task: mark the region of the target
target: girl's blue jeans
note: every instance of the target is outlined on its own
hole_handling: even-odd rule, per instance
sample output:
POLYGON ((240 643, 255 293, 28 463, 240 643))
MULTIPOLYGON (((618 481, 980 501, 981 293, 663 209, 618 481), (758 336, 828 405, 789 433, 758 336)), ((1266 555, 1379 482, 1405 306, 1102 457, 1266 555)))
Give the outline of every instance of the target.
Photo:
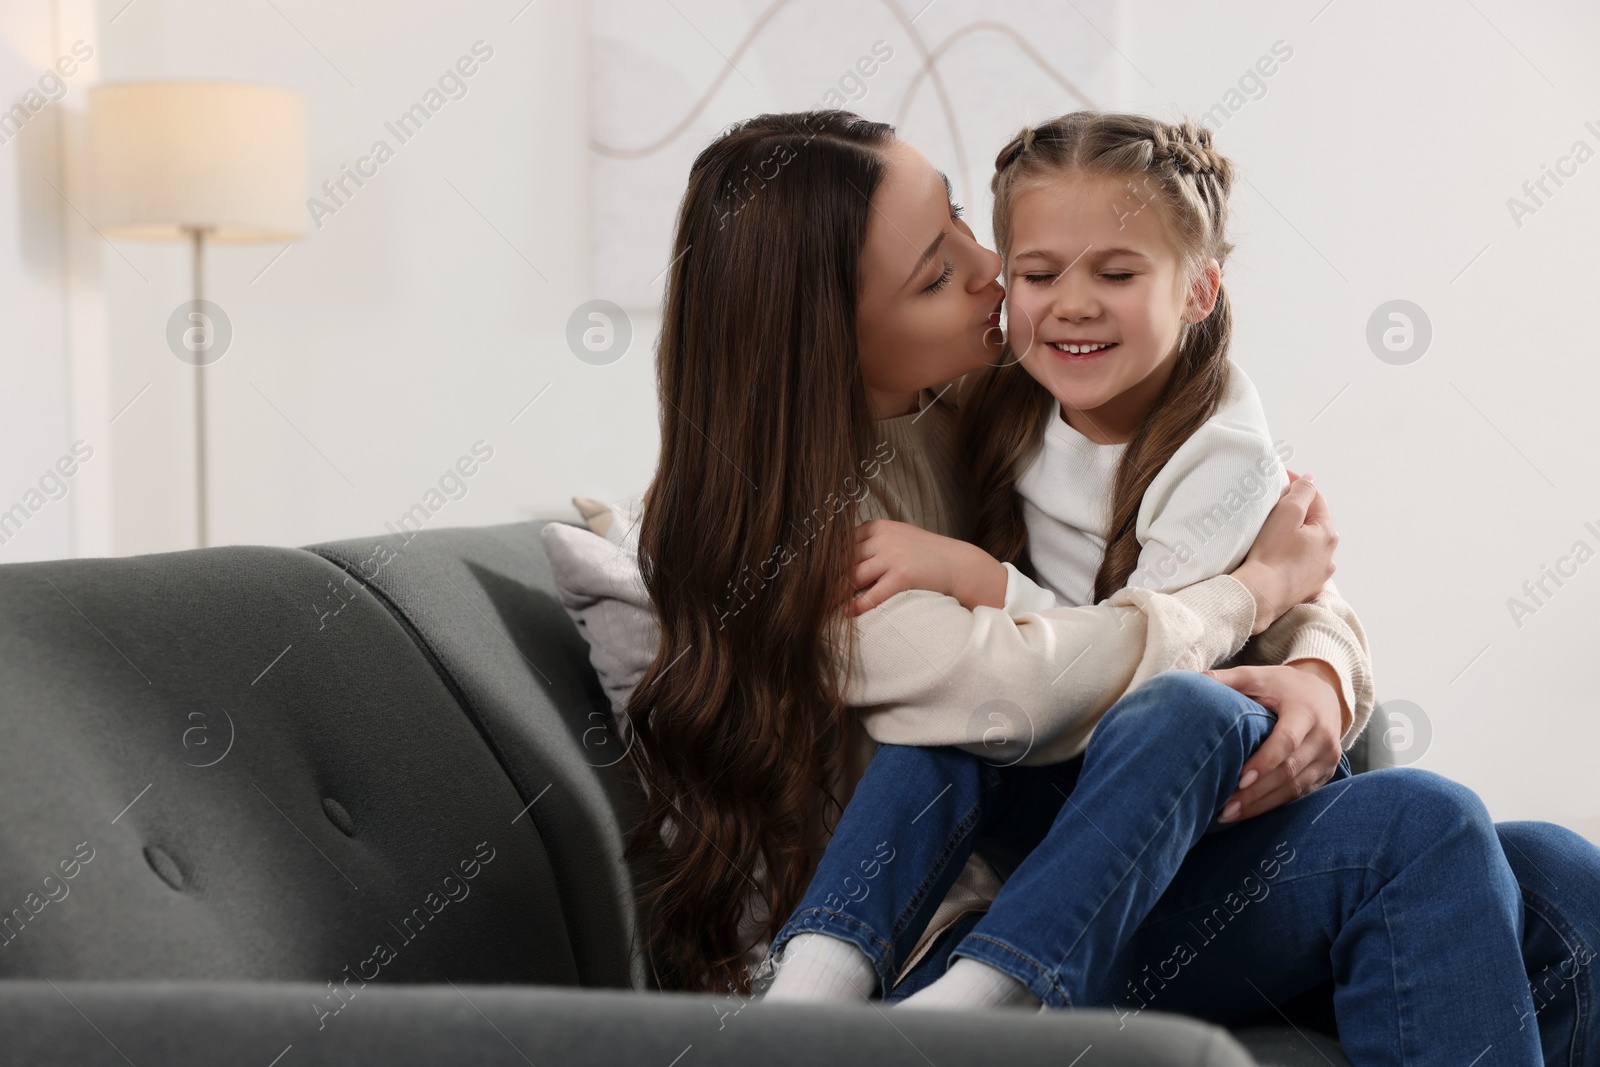
POLYGON ((1224 825, 1214 819, 1237 785, 1243 763, 1273 729, 1277 715, 1198 671, 1167 671, 1151 679, 1108 710, 1081 756, 1052 766, 999 765, 959 748, 881 745, 848 804, 801 904, 772 942, 773 955, 796 933, 815 930, 856 944, 873 962, 885 1000, 898 1000, 935 979, 955 956, 975 958, 1016 978, 1048 1007, 1112 1007, 1125 1019, 1149 1007, 1234 1025, 1331 980, 1340 1042, 1355 1064, 1597 1063, 1595 952, 1600 948, 1600 847, 1547 822, 1494 823, 1471 789, 1420 768, 1387 768, 1353 776, 1345 758, 1323 788, 1260 815, 1224 825), (974 848, 1006 879, 989 910, 964 916, 897 985, 901 967, 974 848))

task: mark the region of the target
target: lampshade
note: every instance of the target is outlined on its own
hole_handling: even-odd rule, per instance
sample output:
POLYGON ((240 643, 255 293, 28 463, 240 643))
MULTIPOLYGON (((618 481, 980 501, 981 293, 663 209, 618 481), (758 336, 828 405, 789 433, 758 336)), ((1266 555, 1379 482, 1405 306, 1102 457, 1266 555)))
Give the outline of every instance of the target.
POLYGON ((296 91, 270 86, 236 83, 160 82, 101 85, 90 90, 89 119, 96 224, 107 234, 129 238, 184 239, 189 229, 202 228, 210 241, 276 241, 298 237, 306 228, 307 123, 304 97, 296 91))

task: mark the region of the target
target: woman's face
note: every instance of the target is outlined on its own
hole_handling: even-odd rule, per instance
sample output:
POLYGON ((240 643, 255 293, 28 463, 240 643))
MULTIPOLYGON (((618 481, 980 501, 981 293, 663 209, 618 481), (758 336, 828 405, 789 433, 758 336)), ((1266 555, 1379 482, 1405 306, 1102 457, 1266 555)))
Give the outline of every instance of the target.
POLYGON ((874 419, 915 411, 917 391, 950 380, 999 359, 1002 341, 999 314, 1005 291, 996 279, 1001 267, 998 255, 978 243, 966 223, 955 218, 946 180, 917 149, 898 139, 885 154, 888 170, 874 197, 860 264, 861 281, 857 312, 857 333, 863 377, 874 419))

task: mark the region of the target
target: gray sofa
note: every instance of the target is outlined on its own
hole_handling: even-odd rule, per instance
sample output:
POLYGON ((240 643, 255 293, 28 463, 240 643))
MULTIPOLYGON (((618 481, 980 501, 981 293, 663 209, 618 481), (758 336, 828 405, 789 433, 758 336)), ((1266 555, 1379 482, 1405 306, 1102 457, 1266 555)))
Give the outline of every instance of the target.
POLYGON ((870 1006, 805 1006, 650 991, 637 953, 621 833, 638 808, 583 641, 557 601, 535 522, 367 538, 296 549, 238 546, 122 558, 4 564, 0 578, 0 1064, 565 1064, 826 1063, 1064 1065, 1094 1045, 1098 1064, 1233 1064, 1345 1062, 1334 1038, 1329 987, 1305 992, 1229 1030, 1152 1010, 1122 1024, 1113 1012, 911 1014, 870 1006))

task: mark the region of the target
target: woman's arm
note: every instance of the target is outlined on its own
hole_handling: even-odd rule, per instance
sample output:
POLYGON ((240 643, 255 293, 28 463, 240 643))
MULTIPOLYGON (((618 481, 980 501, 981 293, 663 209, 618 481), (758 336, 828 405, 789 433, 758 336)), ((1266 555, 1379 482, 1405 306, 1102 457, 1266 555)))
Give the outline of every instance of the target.
POLYGON ((1239 651, 1256 620, 1257 601, 1245 584, 1224 574, 1171 595, 1126 588, 1100 605, 1056 608, 1014 619, 997 607, 964 608, 953 597, 925 590, 907 590, 848 623, 853 642, 845 684, 845 701, 861 708, 866 732, 877 742, 924 746, 954 745, 999 761, 1038 764, 1060 762, 1082 751, 1095 724, 1116 700, 1154 674, 1173 668, 1205 669, 1239 651))
POLYGON ((1221 575, 1168 595, 1128 587, 1099 605, 1054 608, 1013 618, 998 607, 965 608, 952 597, 924 590, 904 591, 847 624, 853 647, 845 683, 846 701, 861 708, 867 733, 882 744, 954 745, 1007 762, 1055 763, 1080 753, 1100 716, 1125 693, 1160 671, 1177 668, 1206 669, 1237 654, 1251 634, 1263 631, 1302 597, 1322 587, 1332 569, 1333 534, 1324 502, 1309 481, 1301 480, 1279 501, 1246 561, 1231 575, 1221 575))
POLYGON ((1207 672, 1214 678, 1276 714, 1271 732, 1243 764, 1236 790, 1225 802, 1218 819, 1248 818, 1308 794, 1335 776, 1343 756, 1339 741, 1341 710, 1337 679, 1327 664, 1314 658, 1291 665, 1239 666, 1207 672))
POLYGON ((1293 606, 1266 630, 1247 642, 1230 665, 1282 665, 1314 660, 1328 665, 1336 676, 1345 722, 1339 745, 1347 752, 1369 723, 1374 703, 1374 688, 1368 639, 1363 627, 1350 605, 1341 597, 1330 578, 1316 599, 1293 606))
POLYGON ((1244 764, 1238 787, 1226 803, 1221 818, 1249 818, 1312 792, 1336 772, 1339 756, 1350 748, 1369 722, 1373 703, 1369 652, 1363 627, 1329 581, 1315 601, 1296 606, 1244 648, 1231 668, 1213 672, 1216 678, 1278 714, 1272 733, 1244 764))

